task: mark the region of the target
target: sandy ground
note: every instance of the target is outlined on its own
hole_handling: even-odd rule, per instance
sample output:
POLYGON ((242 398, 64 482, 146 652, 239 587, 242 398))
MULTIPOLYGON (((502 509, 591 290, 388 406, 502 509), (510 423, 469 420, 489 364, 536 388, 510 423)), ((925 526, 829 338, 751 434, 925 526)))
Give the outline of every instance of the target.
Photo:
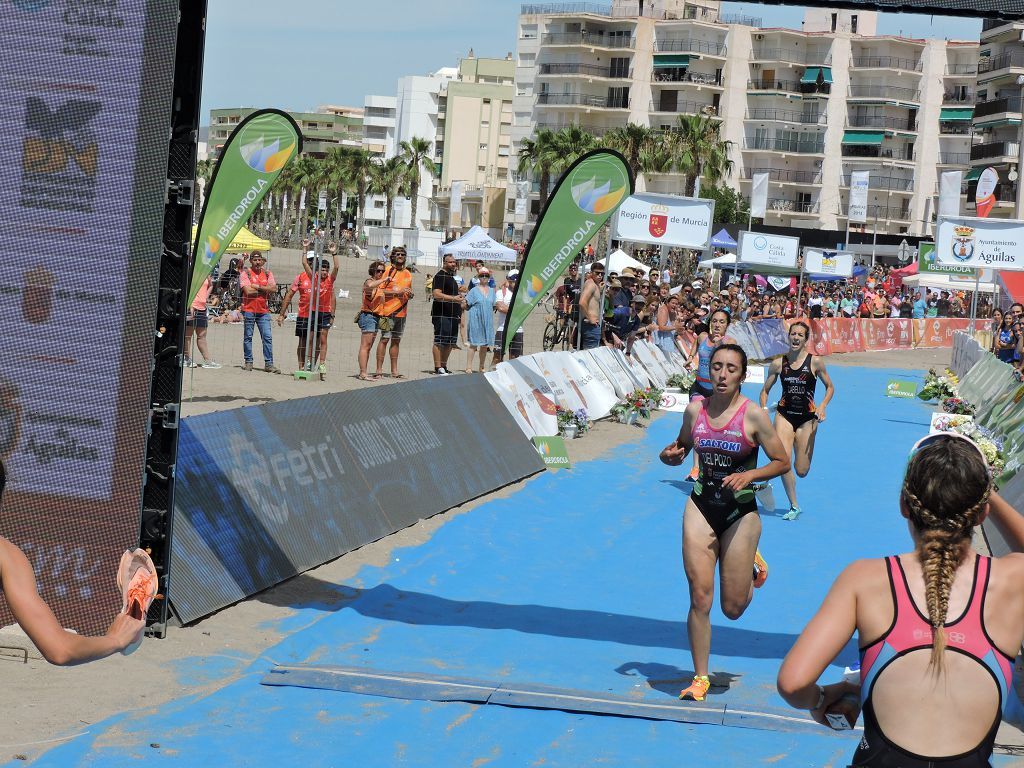
MULTIPOLYGON (((29 649, 27 663, 19 650, 0 650, 9 715, 0 721, 0 759, 31 758, 51 746, 82 735, 95 723, 123 711, 152 707, 186 696, 200 696, 234 681, 249 665, 282 638, 281 622, 295 612, 288 605, 319 598, 308 591, 316 579, 336 584, 353 578, 364 565, 385 565, 398 549, 424 542, 440 525, 486 501, 512 493, 522 485, 517 483, 356 550, 310 572, 315 580, 298 577, 185 628, 172 628, 164 640, 148 639, 132 657, 120 656, 78 668, 62 669, 47 665, 23 638, 9 631, 0 633, 0 645, 29 649)), ((241 371, 241 326, 212 326, 210 336, 212 356, 226 365, 223 369, 186 371, 184 415, 370 386, 387 386, 388 378, 372 384, 354 378, 354 361, 358 332, 351 319, 356 307, 355 299, 339 300, 340 323, 331 336, 331 363, 326 381, 295 381, 291 376, 241 371)), ((414 301, 408 334, 402 348, 401 369, 410 379, 431 374, 428 306, 423 299, 424 272, 418 273, 414 285, 419 294, 414 301)), ((949 362, 950 350, 854 354, 829 358, 829 365, 858 365, 925 370, 949 362)), ((601 421, 585 439, 569 442, 569 453, 574 462, 593 458, 634 437, 636 428, 601 421)), ((344 261, 339 285, 356 293, 367 262, 344 261)), ((280 280, 296 273, 298 252, 275 252, 271 267, 280 280)), ((275 328, 279 363, 295 360, 291 325, 275 328)), ((539 311, 527 323, 527 352, 537 351, 545 319, 539 311)), ((456 352, 464 364, 466 352, 456 352)))

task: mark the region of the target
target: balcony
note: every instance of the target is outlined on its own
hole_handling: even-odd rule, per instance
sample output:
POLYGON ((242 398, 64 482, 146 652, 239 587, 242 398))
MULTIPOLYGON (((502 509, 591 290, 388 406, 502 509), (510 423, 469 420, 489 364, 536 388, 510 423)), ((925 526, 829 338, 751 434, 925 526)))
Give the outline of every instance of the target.
POLYGON ((707 85, 721 87, 723 83, 714 74, 706 73, 692 72, 680 67, 676 68, 654 69, 653 80, 656 83, 690 83, 700 85, 707 85))
POLYGON ((849 85, 849 97, 854 98, 880 98, 888 100, 906 100, 916 102, 920 102, 920 90, 886 85, 878 84, 874 85, 849 85))
POLYGON ((968 164, 970 160, 970 153, 966 152, 944 152, 940 151, 938 154, 938 165, 953 165, 964 166, 968 164))
POLYGON ((525 4, 521 5, 521 15, 543 15, 566 14, 574 15, 585 14, 611 16, 611 6, 596 3, 580 2, 569 2, 567 3, 525 4))
MULTIPOLYGON (((914 179, 907 179, 895 177, 885 177, 869 176, 869 189, 873 191, 913 192, 915 188, 915 183, 914 179)), ((841 176, 841 182, 840 186, 846 188, 850 186, 851 178, 851 174, 845 174, 841 176)))
POLYGON ((743 149, 751 151, 770 151, 801 154, 824 154, 824 140, 816 138, 812 140, 780 138, 771 138, 745 137, 743 149))
POLYGON ((970 160, 974 160, 1001 157, 1006 157, 1015 158, 1019 156, 1019 142, 1000 141, 973 145, 970 150, 970 160))
POLYGON ((916 120, 910 120, 906 118, 902 118, 879 115, 855 115, 848 118, 847 123, 849 127, 856 128, 878 128, 902 131, 907 131, 916 132, 918 129, 918 124, 916 120))
POLYGON ((602 96, 574 93, 565 94, 549 93, 539 93, 537 97, 537 104, 551 106, 577 106, 603 108, 624 109, 629 109, 629 97, 618 97, 602 96))
POLYGON ((979 118, 1001 113, 1021 113, 1022 102, 1020 96, 1016 97, 1005 97, 977 103, 974 108, 974 117, 979 118))
POLYGON ((959 89, 944 92, 942 102, 944 104, 975 104, 976 94, 973 90, 959 89))
POLYGON ((771 121, 804 124, 825 125, 827 121, 825 112, 815 113, 807 113, 780 109, 758 108, 747 109, 746 119, 757 121, 771 121))
POLYGON ((939 134, 945 136, 968 136, 972 135, 973 129, 971 123, 959 121, 945 121, 939 123, 939 134))
POLYGON ((721 14, 718 21, 723 24, 733 24, 761 28, 763 27, 763 19, 760 17, 755 17, 738 14, 721 14))
POLYGON ((1024 54, 1016 53, 1006 53, 993 57, 986 57, 979 59, 977 70, 979 75, 985 73, 1008 68, 1024 68, 1024 54))
POLYGON ((612 49, 633 49, 635 40, 630 36, 608 35, 590 32, 580 33, 546 33, 541 36, 541 42, 545 45, 556 45, 611 48, 612 49))
MULTIPOLYGON (((997 187, 995 195, 997 202, 1004 203, 1016 203, 1017 195, 1017 191, 1014 184, 1001 182, 997 187)), ((976 205, 976 201, 972 198, 968 198, 968 205, 976 205)))
POLYGON ((755 168, 751 169, 745 169, 743 178, 751 180, 755 174, 762 173, 769 173, 769 181, 780 183, 788 183, 820 185, 822 182, 820 171, 803 171, 769 168, 755 168))
POLYGON ((879 57, 853 57, 851 67, 855 69, 894 69, 914 72, 921 71, 922 67, 922 63, 920 59, 911 59, 887 56, 879 57))
MULTIPOLYGON (((596 137, 600 137, 609 132, 621 126, 609 126, 584 123, 575 123, 578 127, 596 137)), ((569 126, 569 124, 559 124, 547 122, 539 122, 535 125, 537 130, 543 130, 545 129, 557 132, 569 126)))
POLYGON ((842 157, 854 157, 862 159, 886 159, 907 162, 913 162, 913 157, 906 156, 906 152, 893 147, 884 147, 876 145, 842 144, 842 157))
POLYGON ((664 38, 655 41, 654 51, 668 53, 696 53, 719 57, 724 57, 726 53, 726 46, 721 43, 711 42, 686 38, 687 39, 664 38))
POLYGON ((629 79, 629 71, 624 71, 619 68, 613 68, 606 66, 570 63, 566 64, 556 63, 543 63, 539 67, 538 75, 554 75, 558 76, 575 75, 612 79, 629 79))
POLYGON ((813 214, 817 213, 819 206, 818 202, 802 201, 797 201, 781 198, 769 198, 767 201, 767 209, 778 214, 813 214))
POLYGON ((800 93, 802 84, 798 81, 765 79, 759 79, 757 80, 748 80, 747 85, 747 90, 752 91, 771 91, 795 93, 800 93))
POLYGON ((662 95, 661 99, 650 102, 650 111, 662 113, 701 114, 705 114, 711 116, 717 116, 717 108, 710 104, 700 103, 690 100, 681 100, 668 98, 668 96, 678 92, 671 91, 662 95))
POLYGON ((825 65, 829 57, 827 52, 794 50, 790 48, 780 48, 756 47, 752 50, 750 61, 766 61, 791 63, 801 65, 815 65, 820 66, 825 65))
POLYGON ((948 65, 945 69, 945 75, 951 77, 970 75, 977 75, 977 63, 972 63, 970 64, 958 64, 948 65))

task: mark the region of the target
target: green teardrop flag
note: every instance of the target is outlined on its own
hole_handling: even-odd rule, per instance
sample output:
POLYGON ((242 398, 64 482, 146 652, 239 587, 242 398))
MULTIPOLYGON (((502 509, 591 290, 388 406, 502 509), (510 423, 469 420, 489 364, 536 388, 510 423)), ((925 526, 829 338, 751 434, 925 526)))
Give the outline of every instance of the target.
POLYGON ((234 237, 255 211, 289 161, 301 151, 302 143, 301 133, 293 118, 280 110, 267 109, 253 113, 240 123, 225 143, 213 176, 209 184, 193 247, 194 261, 189 293, 190 304, 234 237))
POLYGON ((611 150, 599 149, 582 156, 564 173, 550 196, 527 245, 517 284, 511 299, 506 322, 505 352, 535 306, 552 287, 578 254, 615 212, 619 206, 633 191, 633 176, 623 156, 611 150))

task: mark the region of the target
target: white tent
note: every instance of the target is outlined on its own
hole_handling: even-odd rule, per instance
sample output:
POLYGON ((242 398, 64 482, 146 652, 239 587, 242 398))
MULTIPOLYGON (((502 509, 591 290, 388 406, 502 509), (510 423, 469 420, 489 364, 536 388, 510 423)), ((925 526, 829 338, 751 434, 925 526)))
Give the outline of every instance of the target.
POLYGON ((438 252, 441 258, 449 254, 454 255, 457 260, 462 261, 469 260, 515 264, 517 260, 517 255, 516 251, 499 243, 489 236, 481 226, 474 226, 459 238, 439 247, 438 252))
MULTIPOLYGON (((628 267, 634 270, 639 269, 643 270, 645 275, 651 272, 651 267, 631 257, 620 249, 617 249, 604 259, 597 260, 595 263, 605 265, 608 272, 615 272, 621 274, 622 270, 628 267), (605 263, 610 260, 610 267, 605 263)), ((589 272, 589 264, 585 269, 589 272)))
MULTIPOLYGON (((952 280, 949 275, 921 273, 904 277, 902 282, 905 286, 916 289, 924 287, 948 291, 961 290, 973 291, 975 286, 974 281, 952 280)), ((982 293, 995 293, 996 287, 992 282, 980 282, 977 289, 982 293)))
POLYGON ((736 265, 737 261, 736 255, 730 254, 704 260, 699 262, 698 267, 701 268, 716 268, 731 267, 736 265))

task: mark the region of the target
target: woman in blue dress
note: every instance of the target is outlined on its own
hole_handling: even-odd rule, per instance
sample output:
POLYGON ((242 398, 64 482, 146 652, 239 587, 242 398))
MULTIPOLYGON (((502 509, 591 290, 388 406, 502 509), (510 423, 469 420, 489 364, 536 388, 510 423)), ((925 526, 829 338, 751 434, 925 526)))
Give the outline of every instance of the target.
POLYGON ((485 268, 478 271, 479 281, 466 295, 466 302, 468 310, 467 321, 467 332, 469 351, 466 373, 471 373, 474 353, 478 354, 478 369, 481 374, 484 370, 486 354, 493 345, 495 336, 493 319, 495 303, 495 290, 490 285, 490 272, 485 268))

